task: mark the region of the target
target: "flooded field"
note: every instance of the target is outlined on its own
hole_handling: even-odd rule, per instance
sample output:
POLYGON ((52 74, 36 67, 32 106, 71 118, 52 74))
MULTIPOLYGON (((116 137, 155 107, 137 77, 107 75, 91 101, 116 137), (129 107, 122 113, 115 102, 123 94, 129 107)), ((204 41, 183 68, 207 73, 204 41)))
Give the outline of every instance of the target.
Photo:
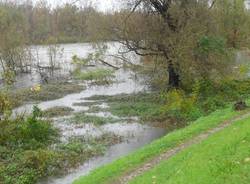
MULTIPOLYGON (((44 111, 59 107, 69 108, 72 112, 70 110, 70 115, 52 117, 53 124, 60 132, 60 141, 66 143, 73 138, 77 137, 92 138, 100 138, 107 135, 114 135, 122 138, 120 142, 113 144, 106 149, 104 154, 90 159, 82 163, 79 163, 77 168, 72 168, 65 174, 42 179, 38 184, 70 184, 79 177, 87 174, 92 170, 100 166, 111 162, 123 156, 133 152, 147 144, 167 134, 170 130, 160 127, 153 126, 153 123, 147 122, 143 125, 137 117, 117 117, 107 110, 109 106, 105 101, 102 102, 88 99, 95 96, 112 96, 124 94, 136 94, 140 92, 148 92, 148 88, 140 77, 128 68, 123 68, 121 61, 109 56, 104 56, 105 60, 114 65, 120 68, 114 72, 114 83, 107 85, 97 85, 84 81, 78 82, 75 84, 87 87, 79 92, 67 95, 58 99, 46 101, 42 101, 38 103, 27 103, 13 110, 15 114, 31 113, 34 105, 38 106, 42 110, 44 111), (91 123, 72 123, 71 118, 77 113, 83 113, 87 116, 97 117, 106 121, 104 125, 98 125, 91 123), (98 108, 98 112, 89 112, 93 107, 98 108)), ((76 66, 72 62, 72 57, 76 55, 81 58, 87 57, 91 53, 95 52, 95 48, 90 44, 64 44, 57 47, 61 49, 61 54, 55 59, 59 69, 51 77, 53 81, 55 79, 60 81, 60 79, 66 80, 71 83, 77 82, 71 79, 71 75, 76 66)), ((41 77, 35 70, 28 74, 18 75, 14 87, 15 89, 28 88, 38 84, 43 84, 41 77)), ((45 66, 49 65, 48 47, 44 46, 33 46, 31 50, 35 56, 33 63, 38 63, 45 66)), ((115 43, 108 43, 107 55, 111 55, 117 52, 119 45, 115 43)), ((236 58, 237 63, 245 62, 249 54, 239 53, 236 58)), ((95 68, 110 68, 99 63, 92 63, 96 66, 92 66, 85 68, 88 70, 95 68)), ((139 63, 140 58, 132 54, 127 56, 131 61, 139 63)))
MULTIPOLYGON (((140 123, 137 117, 116 117, 106 110, 102 110, 97 113, 88 113, 88 115, 96 116, 102 118, 111 118, 117 120, 100 126, 91 123, 77 124, 70 122, 71 115, 67 116, 53 118, 53 125, 60 130, 60 139, 62 142, 66 142, 72 138, 77 137, 100 137, 107 134, 113 134, 122 137, 122 141, 107 148, 106 152, 102 156, 96 157, 85 162, 78 167, 69 171, 68 174, 55 177, 46 178, 38 183, 43 184, 69 184, 79 177, 88 174, 92 169, 108 163, 132 152, 158 138, 165 135, 167 131, 166 129, 157 127, 150 126, 150 123, 144 124, 140 123)), ((79 83, 79 85, 86 86, 86 89, 78 93, 67 95, 59 99, 26 104, 14 109, 14 114, 26 113, 30 113, 34 105, 37 105, 40 109, 45 110, 57 107, 70 107, 73 111, 71 114, 88 111, 91 107, 88 103, 95 103, 95 101, 91 101, 86 98, 98 95, 106 95, 110 96, 122 94, 132 94, 149 90, 142 82, 131 70, 122 68, 114 72, 115 82, 109 85, 91 85, 85 82, 79 83)), ((80 57, 85 57, 95 50, 88 44, 68 44, 59 46, 63 49, 63 53, 58 61, 60 65, 60 70, 57 71, 56 75, 57 77, 66 76, 70 76, 70 72, 73 70, 74 66, 71 62, 72 56, 76 55, 80 57)), ((17 81, 15 83, 15 88, 20 88, 31 87, 42 82, 38 74, 34 72, 35 73, 19 76, 17 81)), ((39 62, 46 65, 48 58, 45 46, 37 46, 32 49, 37 55, 39 62)), ((111 44, 108 49, 110 53, 115 52, 117 46, 111 44)), ((96 105, 100 108, 107 109, 108 105, 109 104, 103 103, 96 105)), ((117 65, 121 64, 115 60, 111 61, 111 57, 109 61, 110 62, 117 65)), ((140 58, 131 55, 131 59, 134 57, 134 61, 138 62, 140 58)))

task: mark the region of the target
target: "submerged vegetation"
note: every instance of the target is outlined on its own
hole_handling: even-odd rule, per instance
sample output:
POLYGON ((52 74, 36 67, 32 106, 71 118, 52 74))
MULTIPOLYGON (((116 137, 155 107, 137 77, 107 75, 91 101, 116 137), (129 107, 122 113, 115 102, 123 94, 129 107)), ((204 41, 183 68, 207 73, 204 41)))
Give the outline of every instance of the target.
POLYGON ((37 102, 53 100, 57 99, 69 94, 73 93, 77 93, 82 91, 86 88, 85 87, 77 84, 66 82, 59 82, 55 83, 52 83, 43 85, 39 87, 39 90, 34 90, 29 88, 25 89, 21 89, 13 90, 10 91, 9 95, 11 99, 15 99, 13 106, 16 107, 28 102, 37 102))
POLYGON ((69 121, 72 123, 81 124, 85 123, 97 125, 103 125, 109 123, 114 123, 119 121, 119 119, 116 119, 112 117, 102 117, 94 115, 89 115, 83 112, 78 113, 74 114, 72 118, 69 121))
MULTIPOLYGON (((100 184, 113 183, 125 174, 139 167, 139 166, 166 151, 171 149, 185 141, 190 140, 194 137, 205 131, 217 126, 221 123, 234 117, 241 113, 233 111, 231 107, 222 109, 212 113, 208 116, 204 116, 193 122, 190 122, 190 125, 184 128, 175 131, 158 140, 157 140, 141 149, 133 153, 110 164, 101 167, 91 172, 90 174, 75 181, 74 184, 91 184, 96 183, 100 184)), ((160 171, 162 172, 166 170, 160 171)))
POLYGON ((81 102, 73 103, 73 106, 92 106, 100 104, 98 103, 100 102, 92 101, 86 101, 88 102, 84 101, 86 102, 81 102))
POLYGON ((90 100, 95 100, 100 103, 105 101, 109 106, 108 110, 113 114, 119 116, 126 116, 124 117, 136 116, 140 117, 143 122, 152 121, 156 121, 163 122, 169 119, 176 122, 186 122, 195 120, 200 117, 208 114, 218 109, 224 108, 233 102, 240 100, 243 100, 249 97, 250 85, 250 81, 248 80, 236 81, 238 80, 231 80, 225 81, 219 84, 214 84, 207 82, 199 83, 195 84, 193 88, 190 92, 176 89, 166 92, 140 93, 131 95, 123 94, 115 96, 94 96, 87 99, 90 100), (214 95, 211 96, 212 92, 214 95))
POLYGON ((115 77, 114 74, 114 70, 108 69, 104 69, 100 68, 100 69, 91 70, 87 71, 75 71, 74 73, 74 77, 79 80, 88 81, 89 81, 93 84, 98 85, 112 84, 115 77))
POLYGON ((71 113, 75 110, 69 107, 65 107, 61 106, 62 107, 55 107, 47 109, 44 111, 43 112, 43 116, 46 117, 52 118, 54 117, 67 116, 71 114, 71 113))
POLYGON ((137 93, 139 94, 126 95, 128 94, 123 94, 115 96, 94 96, 87 99, 91 100, 95 100, 100 102, 104 102, 108 103, 109 106, 108 111, 109 111, 113 114, 120 117, 127 117, 136 116, 140 117, 143 121, 155 120, 159 119, 165 119, 161 115, 160 109, 163 105, 158 94, 154 93, 137 93))
MULTIPOLYGON (((53 117, 73 115, 65 118, 70 125, 82 127, 86 124, 93 124, 97 129, 106 124, 115 123, 129 117, 139 117, 142 123, 158 123, 162 125, 172 123, 179 126, 184 124, 188 126, 175 131, 140 150, 107 166, 103 166, 75 182, 77 184, 99 184, 116 183, 120 177, 139 168, 145 163, 178 146, 185 141, 192 141, 194 137, 219 126, 223 122, 246 113, 249 109, 242 112, 234 111, 233 104, 244 104, 250 97, 250 85, 248 60, 250 51, 250 12, 245 6, 245 0, 200 0, 132 0, 122 3, 121 7, 105 13, 100 12, 85 2, 83 6, 80 2, 51 7, 44 0, 34 4, 30 1, 20 2, 16 0, 0 2, 0 50, 1 80, 4 85, 0 92, 0 184, 32 184, 43 178, 53 175, 65 173, 69 168, 75 167, 90 158, 104 153, 107 146, 120 142, 122 137, 106 134, 99 137, 62 137, 62 133, 52 123, 53 117), (116 70, 120 69, 103 59, 117 58, 116 64, 122 66, 118 61, 122 61, 128 70, 140 73, 134 77, 142 76, 148 86, 147 91, 135 94, 122 94, 114 96, 94 96, 72 105, 90 107, 84 112, 76 112, 68 107, 53 107, 42 112, 35 106, 31 115, 18 116, 12 113, 14 108, 26 104, 59 99, 69 94, 82 92, 86 87, 78 84, 95 85, 108 85, 116 82, 116 70), (69 73, 74 82, 50 82, 46 70, 62 69, 59 65, 60 48, 57 43, 81 41, 102 42, 95 45, 95 53, 91 53, 85 58, 73 57, 74 71, 69 73), (33 73, 39 74, 44 85, 37 85, 29 89, 11 88, 19 73, 33 73), (30 44, 48 44, 48 62, 50 66, 43 66, 38 57, 38 63, 33 63, 35 53, 30 53, 30 44), (104 42, 113 40, 120 43, 110 49, 106 47, 104 42), (109 111, 112 115, 105 117, 98 116, 98 112, 109 111), (246 60, 242 59, 242 52, 246 53, 246 60), (107 53, 115 48, 117 53, 107 53), (100 104, 108 104, 107 107, 102 108, 100 104), (100 62, 107 67, 98 67, 100 62), (140 57, 135 59, 131 52, 140 57)), ((222 183, 249 183, 249 126, 249 118, 246 118, 210 137, 206 140, 181 152, 170 159, 158 164, 155 168, 128 182, 133 183, 222 183)))
POLYGON ((13 120, 9 119, 3 120, 0 123, 1 132, 0 135, 0 183, 8 184, 19 183, 28 184, 35 183, 44 177, 65 173, 70 168, 78 166, 81 163, 89 158, 103 154, 107 146, 114 143, 120 142, 121 138, 111 134, 104 134, 100 137, 87 137, 89 138, 79 137, 72 138, 66 142, 62 142, 58 139, 59 131, 53 127, 52 123, 45 120, 41 120, 42 112, 37 108, 35 107, 31 116, 27 117, 19 117, 13 120))

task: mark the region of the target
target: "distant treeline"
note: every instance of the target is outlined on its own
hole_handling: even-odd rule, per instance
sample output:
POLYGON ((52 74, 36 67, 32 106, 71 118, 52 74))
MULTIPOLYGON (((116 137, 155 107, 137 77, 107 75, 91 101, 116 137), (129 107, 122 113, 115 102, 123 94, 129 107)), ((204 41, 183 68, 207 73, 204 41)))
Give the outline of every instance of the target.
MULTIPOLYGON (((42 1, 34 5, 28 1, 22 4, 18 3, 0 3, 0 29, 1 39, 2 43, 9 43, 11 39, 13 45, 17 46, 21 44, 21 42, 27 44, 43 44, 56 43, 81 42, 93 40, 93 35, 97 35, 94 30, 98 30, 97 25, 101 24, 103 18, 105 19, 106 14, 97 11, 91 6, 84 7, 80 7, 73 4, 67 4, 52 9, 48 4, 42 1)), ((107 35, 103 35, 101 39, 112 39, 107 35)))

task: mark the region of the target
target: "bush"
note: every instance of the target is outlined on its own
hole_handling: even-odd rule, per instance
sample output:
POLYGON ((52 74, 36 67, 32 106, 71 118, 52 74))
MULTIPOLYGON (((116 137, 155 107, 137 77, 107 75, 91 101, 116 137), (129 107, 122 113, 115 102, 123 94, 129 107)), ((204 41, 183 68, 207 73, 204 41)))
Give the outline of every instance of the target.
POLYGON ((0 92, 0 114, 8 117, 11 113, 12 105, 12 103, 9 96, 7 94, 9 93, 1 91, 0 92))
POLYGON ((183 119, 188 120, 192 120, 196 119, 201 116, 202 116, 202 113, 200 109, 198 108, 197 103, 197 99, 195 95, 186 96, 184 92, 185 91, 177 90, 175 89, 168 92, 163 96, 165 103, 165 104, 162 108, 162 112, 168 116, 172 118, 181 120, 183 119))
POLYGON ((168 116, 176 119, 189 121, 194 120, 201 116, 212 112, 218 109, 223 108, 230 103, 242 100, 249 97, 250 91, 250 80, 245 80, 241 81, 237 80, 226 80, 214 82, 210 80, 202 80, 196 82, 193 86, 191 91, 187 92, 180 90, 173 90, 163 93, 162 97, 166 104, 162 108, 162 112, 168 116))
POLYGON ((25 168, 29 168, 35 170, 40 177, 48 175, 51 175, 53 172, 53 168, 52 166, 56 164, 56 159, 54 159, 58 156, 55 152, 45 149, 40 149, 36 150, 29 150, 22 152, 21 157, 20 165, 25 168))
POLYGON ((51 123, 40 119, 41 113, 40 109, 34 106, 33 112, 30 116, 26 118, 22 117, 18 117, 15 119, 9 119, 5 118, 4 120, 0 121, 0 163, 0 183, 12 184, 13 183, 27 184, 34 183, 42 176, 50 175, 52 172, 53 165, 56 165, 55 160, 56 156, 54 151, 49 151, 47 147, 56 141, 57 134, 57 130, 53 127, 51 123), (1 165, 2 159, 3 161, 3 165, 1 165))
POLYGON ((32 115, 26 119, 20 117, 16 119, 12 120, 11 119, 7 119, 0 121, 0 126, 1 130, 0 135, 0 145, 5 145, 14 147, 20 145, 20 144, 25 145, 32 148, 33 147, 39 147, 43 145, 47 145, 49 144, 56 139, 57 132, 55 128, 52 126, 50 122, 44 121, 38 118, 41 114, 41 111, 36 107, 34 107, 32 115))

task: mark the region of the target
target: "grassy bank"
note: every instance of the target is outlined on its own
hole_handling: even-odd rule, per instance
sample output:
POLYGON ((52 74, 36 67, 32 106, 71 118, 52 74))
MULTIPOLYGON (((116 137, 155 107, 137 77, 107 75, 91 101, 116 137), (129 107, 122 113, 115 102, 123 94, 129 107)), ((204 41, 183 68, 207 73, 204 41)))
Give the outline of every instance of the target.
POLYGON ((223 183, 230 184, 234 184, 238 183, 242 184, 246 184, 250 183, 250 148, 249 150, 250 142, 250 118, 248 118, 234 123, 234 124, 220 132, 213 135, 201 143, 193 146, 187 149, 168 160, 161 163, 155 168, 147 172, 130 182, 130 184, 151 184, 149 183, 166 184, 188 183, 197 184, 219 184, 223 183))
POLYGON ((120 176, 134 169, 143 163, 160 154, 180 144, 181 142, 189 140, 204 131, 215 127, 219 124, 226 120, 230 119, 239 114, 239 112, 233 111, 231 107, 229 107, 224 109, 216 111, 208 116, 199 118, 199 119, 191 123, 186 128, 180 129, 169 134, 161 139, 156 141, 149 145, 135 152, 108 165, 99 168, 91 172, 90 175, 81 178, 74 182, 74 184, 96 184, 94 183, 102 184, 106 184, 111 183, 117 179, 120 176))

